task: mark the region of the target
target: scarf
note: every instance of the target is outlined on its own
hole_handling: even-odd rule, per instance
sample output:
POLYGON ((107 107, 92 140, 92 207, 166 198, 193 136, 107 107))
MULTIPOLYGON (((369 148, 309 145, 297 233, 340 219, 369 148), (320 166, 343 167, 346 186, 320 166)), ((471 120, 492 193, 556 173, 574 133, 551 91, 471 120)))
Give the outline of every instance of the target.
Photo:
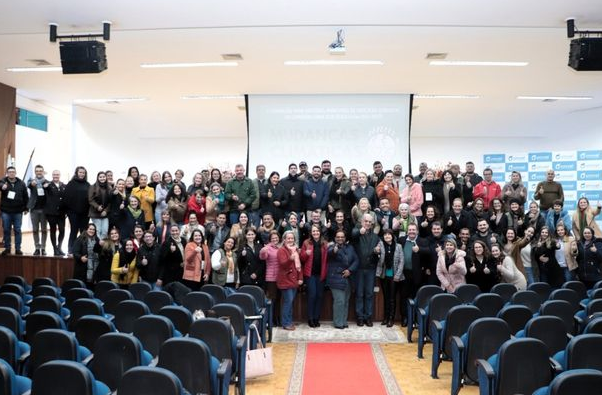
POLYGON ((294 257, 295 267, 297 271, 300 271, 301 269, 301 265, 299 257, 299 253, 295 254, 297 251, 297 247, 295 246, 289 246, 287 245, 286 247, 289 251, 292 257, 293 255, 294 257))
POLYGON ((86 242, 88 261, 87 259, 86 266, 87 264, 86 278, 88 282, 92 282, 96 270, 99 264, 98 255, 94 250, 94 247, 96 243, 96 239, 92 238, 86 237, 86 242))
POLYGON ((387 269, 391 269, 393 267, 394 255, 395 255, 396 243, 392 242, 391 244, 384 242, 385 252, 385 264, 387 269))
POLYGON ((142 211, 140 208, 136 209, 134 209, 130 206, 128 204, 128 209, 131 214, 132 214, 133 218, 138 218, 142 215, 142 211))
POLYGON ((184 247, 182 243, 180 238, 176 239, 172 237, 171 238, 172 240, 175 244, 179 250, 182 256, 183 258, 184 256, 184 247))
POLYGON ((127 252, 124 245, 124 247, 120 248, 119 251, 119 268, 129 266, 136 256, 136 254, 135 250, 130 251, 132 252, 127 252))
POLYGON ((228 274, 233 274, 234 272, 234 265, 233 254, 232 250, 228 251, 224 251, 226 257, 228 270, 228 274))
POLYGON ((587 208, 584 210, 579 210, 579 223, 580 235, 582 238, 584 229, 587 225, 587 218, 586 212, 587 208))

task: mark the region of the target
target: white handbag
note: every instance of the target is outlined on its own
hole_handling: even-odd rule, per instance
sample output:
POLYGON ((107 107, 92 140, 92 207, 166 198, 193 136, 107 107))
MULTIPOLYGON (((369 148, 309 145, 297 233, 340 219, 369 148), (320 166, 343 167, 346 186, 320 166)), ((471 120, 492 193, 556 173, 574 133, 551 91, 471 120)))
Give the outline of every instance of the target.
POLYGON ((246 378, 254 378, 273 374, 274 370, 273 371, 272 348, 270 347, 264 347, 259 332, 253 324, 249 331, 249 336, 251 330, 254 330, 257 336, 257 349, 250 350, 250 336, 247 337, 246 367, 245 372, 246 378))

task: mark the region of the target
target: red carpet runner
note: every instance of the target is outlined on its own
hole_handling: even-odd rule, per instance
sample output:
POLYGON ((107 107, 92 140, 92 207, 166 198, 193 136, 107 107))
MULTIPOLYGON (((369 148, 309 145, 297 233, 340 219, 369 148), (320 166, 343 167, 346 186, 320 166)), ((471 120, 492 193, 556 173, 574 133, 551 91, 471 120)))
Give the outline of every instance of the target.
POLYGON ((336 395, 344 395, 363 394, 378 395, 387 393, 374 359, 370 344, 360 343, 311 343, 308 344, 304 370, 302 395, 317 395, 321 394, 336 395))

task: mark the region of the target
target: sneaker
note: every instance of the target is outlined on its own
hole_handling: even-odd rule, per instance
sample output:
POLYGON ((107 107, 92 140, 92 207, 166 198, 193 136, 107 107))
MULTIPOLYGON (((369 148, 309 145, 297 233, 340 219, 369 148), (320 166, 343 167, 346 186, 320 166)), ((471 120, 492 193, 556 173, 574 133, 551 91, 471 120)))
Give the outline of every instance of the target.
POLYGON ((41 250, 37 248, 36 248, 33 254, 35 256, 39 256, 41 252, 41 250))
POLYGON ((21 250, 16 250, 15 253, 15 255, 23 255, 23 251, 21 250))
POLYGON ((289 326, 284 326, 283 329, 289 331, 293 331, 297 328, 293 325, 289 326))

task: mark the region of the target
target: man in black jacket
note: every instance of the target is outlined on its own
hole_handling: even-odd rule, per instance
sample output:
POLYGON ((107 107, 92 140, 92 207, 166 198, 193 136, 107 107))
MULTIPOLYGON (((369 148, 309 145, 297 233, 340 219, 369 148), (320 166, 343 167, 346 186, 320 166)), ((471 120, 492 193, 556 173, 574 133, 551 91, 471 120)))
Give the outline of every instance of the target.
POLYGON ((304 197, 303 192, 304 182, 297 176, 297 164, 291 163, 288 168, 289 171, 289 175, 281 180, 281 184, 288 194, 288 202, 285 208, 287 214, 291 212, 295 212, 299 215, 303 214, 305 210, 304 197))
POLYGON ((24 182, 16 177, 16 168, 10 165, 7 169, 7 176, 0 180, 1 201, 0 206, 0 210, 2 214, 4 237, 4 250, 1 255, 6 255, 10 254, 11 244, 11 230, 15 232, 15 255, 23 255, 21 248, 22 236, 21 230, 23 214, 28 212, 27 207, 29 199, 26 186, 24 182))
POLYGON ((403 246, 404 256, 404 266, 403 273, 405 278, 402 282, 401 287, 401 302, 402 326, 407 325, 407 299, 413 299, 423 282, 423 274, 430 262, 430 250, 427 239, 418 237, 418 226, 414 223, 409 223, 407 231, 407 236, 400 237, 399 242, 403 246))
POLYGON ((379 243, 380 239, 373 231, 373 220, 371 215, 365 214, 362 219, 360 228, 354 228, 352 232, 353 245, 359 260, 359 265, 358 269, 355 273, 356 295, 355 307, 356 311, 357 326, 373 326, 372 320, 373 306, 373 297, 376 269, 376 265, 380 251, 379 243))

